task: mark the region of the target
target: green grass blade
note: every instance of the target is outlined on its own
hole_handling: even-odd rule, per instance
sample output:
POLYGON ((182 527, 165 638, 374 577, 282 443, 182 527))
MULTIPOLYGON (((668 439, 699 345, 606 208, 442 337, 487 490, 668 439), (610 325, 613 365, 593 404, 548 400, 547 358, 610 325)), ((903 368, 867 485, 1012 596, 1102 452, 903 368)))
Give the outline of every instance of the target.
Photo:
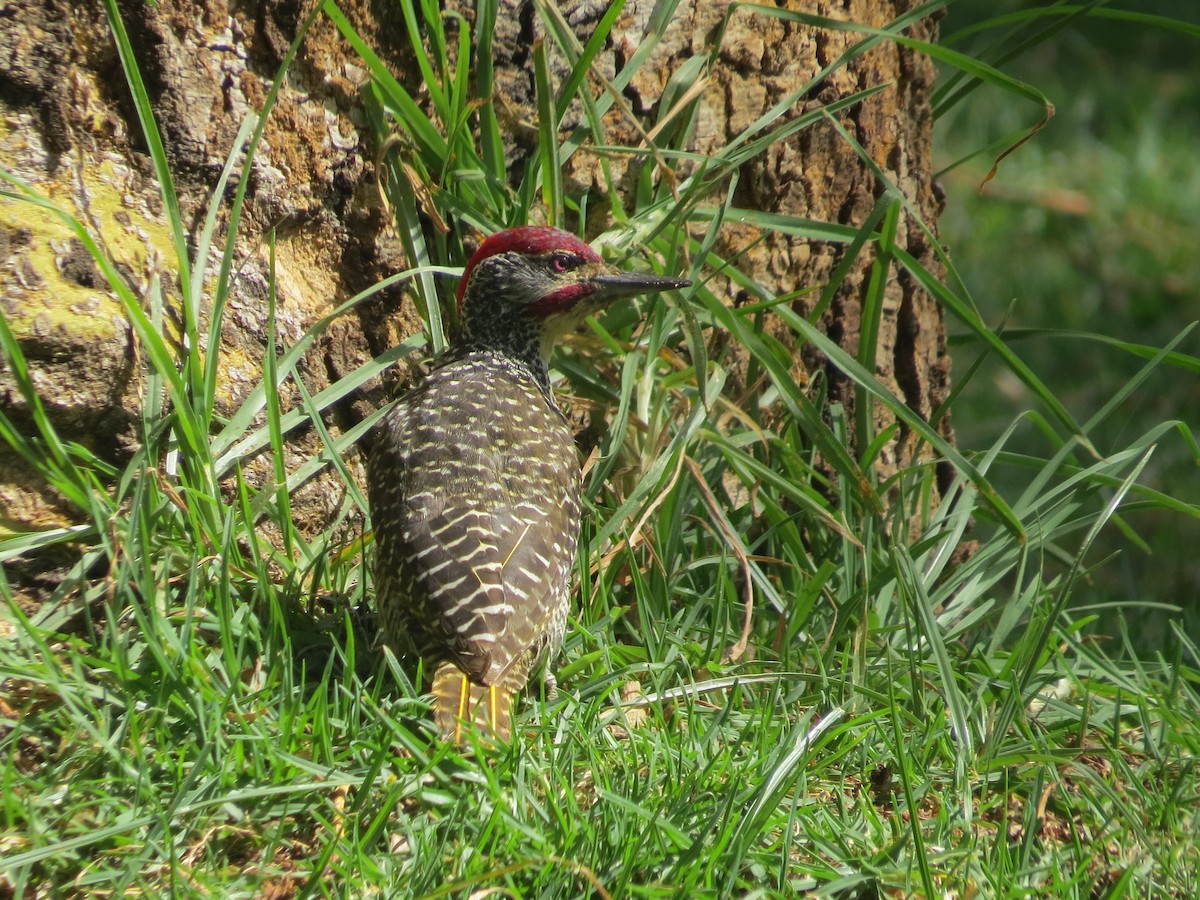
MULTIPOLYGON (((183 222, 168 156, 159 131, 150 98, 137 63, 137 59, 116 0, 103 0, 127 85, 130 90, 143 135, 147 145, 166 212, 176 255, 176 269, 179 275, 181 294, 190 301, 185 307, 185 335, 190 356, 195 356, 199 346, 199 309, 191 304, 196 296, 191 288, 192 273, 188 251, 188 231, 183 222)), ((193 388, 199 387, 198 372, 190 370, 193 363, 189 363, 189 378, 197 376, 196 380, 189 382, 193 388)))
POLYGON ((535 89, 538 106, 540 139, 538 143, 542 192, 548 224, 562 228, 563 195, 562 172, 557 131, 558 115, 550 82, 549 66, 544 43, 536 41, 533 51, 533 60, 535 80, 535 89))

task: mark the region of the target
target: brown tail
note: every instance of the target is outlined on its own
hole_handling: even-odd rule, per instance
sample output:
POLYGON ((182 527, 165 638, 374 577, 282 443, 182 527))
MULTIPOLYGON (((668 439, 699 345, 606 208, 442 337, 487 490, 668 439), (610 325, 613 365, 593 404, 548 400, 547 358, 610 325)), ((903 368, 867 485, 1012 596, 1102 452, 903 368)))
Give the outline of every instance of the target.
POLYGON ((502 685, 484 686, 475 684, 451 662, 443 661, 437 667, 432 681, 435 721, 441 734, 460 746, 469 745, 469 733, 473 725, 481 738, 490 743, 497 740, 507 742, 511 740, 511 712, 514 692, 502 685))

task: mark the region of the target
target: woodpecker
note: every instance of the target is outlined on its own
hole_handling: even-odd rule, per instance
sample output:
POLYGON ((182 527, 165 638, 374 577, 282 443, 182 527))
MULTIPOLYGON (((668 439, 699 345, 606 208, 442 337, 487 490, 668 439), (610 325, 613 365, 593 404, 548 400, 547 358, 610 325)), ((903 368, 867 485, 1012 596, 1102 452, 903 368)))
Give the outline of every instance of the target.
POLYGON ((473 726, 484 740, 510 741, 512 699, 539 667, 551 689, 554 682, 549 667, 563 640, 580 522, 581 468, 570 429, 554 398, 547 367, 555 340, 616 299, 689 286, 687 280, 617 270, 579 239, 556 228, 528 226, 508 229, 487 238, 468 260, 457 289, 461 328, 447 351, 433 362, 427 377, 400 398, 375 429, 368 464, 368 495, 376 548, 374 568, 377 602, 385 638, 395 648, 413 647, 431 668, 434 715, 440 734, 462 745, 473 726))

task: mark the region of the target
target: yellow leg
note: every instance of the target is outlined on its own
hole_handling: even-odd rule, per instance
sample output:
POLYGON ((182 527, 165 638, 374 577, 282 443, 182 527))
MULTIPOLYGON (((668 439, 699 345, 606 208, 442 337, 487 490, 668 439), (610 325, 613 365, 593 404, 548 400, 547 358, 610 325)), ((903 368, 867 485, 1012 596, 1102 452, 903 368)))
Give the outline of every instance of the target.
POLYGON ((462 727, 471 715, 470 703, 471 693, 471 685, 466 673, 461 675, 459 687, 459 699, 457 717, 454 733, 454 741, 457 745, 462 743, 462 727))

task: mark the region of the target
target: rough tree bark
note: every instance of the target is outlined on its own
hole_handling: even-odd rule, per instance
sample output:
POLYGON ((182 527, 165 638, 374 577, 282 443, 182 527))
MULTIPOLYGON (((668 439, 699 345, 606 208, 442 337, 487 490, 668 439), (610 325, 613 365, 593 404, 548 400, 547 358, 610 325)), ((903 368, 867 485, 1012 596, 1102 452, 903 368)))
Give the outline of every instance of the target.
MULTIPOLYGON (((342 301, 405 265, 376 198, 373 165, 376 149, 358 105, 364 70, 329 21, 318 17, 284 86, 255 164, 237 251, 240 269, 220 347, 226 362, 218 395, 224 412, 233 409, 260 378, 266 337, 267 230, 276 228, 279 340, 286 345, 342 301)), ((168 286, 173 252, 151 167, 101 3, 97 0, 12 0, 0 12, 0 164, 55 200, 93 228, 130 284, 143 293, 155 274, 168 286)), ((55 219, 24 205, 0 200, 0 304, 62 433, 120 464, 134 446, 145 373, 129 324, 84 250, 55 219)), ((121 6, 175 171, 186 221, 201 225, 203 210, 245 113, 260 106, 276 68, 312 0, 163 0, 158 4, 124 0, 121 6)), ((849 32, 807 28, 740 7, 718 28, 730 8, 726 0, 681 0, 664 40, 624 94, 629 108, 651 122, 666 78, 684 61, 723 34, 704 89, 693 149, 703 153, 723 144, 861 38, 849 32)), ((841 121, 930 223, 940 207, 931 176, 931 62, 886 41, 829 77, 789 115, 873 85, 890 86, 842 114, 841 121)), ((864 219, 885 187, 829 125, 818 124, 769 149, 740 172, 738 205, 853 225, 864 219)), ((940 308, 908 279, 891 274, 876 357, 878 377, 926 418, 948 395, 948 363, 940 308)), ((392 290, 334 327, 303 361, 302 376, 315 392, 415 330, 418 320, 400 290, 392 290)), ((730 223, 717 251, 734 255, 777 295, 824 284, 841 258, 841 249, 730 223)), ((517 120, 536 120, 530 50, 541 26, 532 0, 502 0, 495 41, 498 92, 513 122, 512 152, 531 150, 517 120)), ((66 523, 74 514, 7 449, 0 451, 0 529, 29 530, 66 523)), ((420 75, 404 53, 405 33, 394 3, 342 0, 340 7, 401 80, 418 92, 420 75)), ((870 254, 857 262, 823 318, 826 332, 855 353, 870 254)), ((779 5, 879 26, 916 5, 915 0, 789 0, 779 5)), ((596 67, 611 76, 642 42, 654 2, 629 0, 596 67)), ((333 481, 316 480, 301 491, 292 508, 301 526, 316 529, 341 501, 333 481)), ((608 6, 589 0, 562 0, 558 5, 582 41, 608 6)), ((938 266, 920 230, 902 219, 896 241, 934 272, 938 266)), ((25 570, 22 585, 31 601, 55 581, 53 563, 44 561, 25 570)), ((567 175, 575 191, 598 185, 595 158, 578 153, 567 175)), ((916 445, 902 430, 881 456, 885 470, 908 465, 916 445)), ((25 414, 6 367, 0 369, 0 409, 20 422, 25 414)), ((793 369, 801 384, 828 363, 803 347, 793 369)), ((292 435, 290 466, 319 449, 314 434, 292 435)), ((854 395, 838 372, 828 370, 832 397, 853 412, 854 395)), ((610 139, 638 143, 633 123, 614 112, 610 139)), ((932 41, 936 25, 923 19, 912 35, 932 41)), ((269 478, 269 465, 261 460, 250 477, 269 478)), ((877 428, 892 424, 887 411, 876 408, 877 428)), ((459 0, 454 6, 470 20, 473 4, 459 0)), ((813 294, 803 294, 795 306, 806 313, 813 294)), ((729 303, 746 299, 728 284, 729 303)))

